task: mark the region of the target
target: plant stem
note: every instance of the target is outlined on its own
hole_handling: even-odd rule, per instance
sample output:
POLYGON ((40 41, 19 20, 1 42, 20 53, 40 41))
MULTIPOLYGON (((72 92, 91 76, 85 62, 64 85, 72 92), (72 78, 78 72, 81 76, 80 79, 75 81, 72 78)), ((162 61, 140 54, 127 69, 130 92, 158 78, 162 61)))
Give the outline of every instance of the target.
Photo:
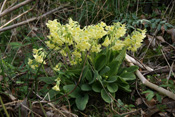
POLYGON ((48 76, 42 63, 42 68, 46 76, 47 78, 48 76))
POLYGON ((7 117, 10 117, 3 103, 1 96, 0 97, 0 101, 5 113, 7 117))
POLYGON ((70 52, 70 50, 67 43, 66 44, 66 50, 68 54, 69 60, 71 61, 72 60, 70 52))

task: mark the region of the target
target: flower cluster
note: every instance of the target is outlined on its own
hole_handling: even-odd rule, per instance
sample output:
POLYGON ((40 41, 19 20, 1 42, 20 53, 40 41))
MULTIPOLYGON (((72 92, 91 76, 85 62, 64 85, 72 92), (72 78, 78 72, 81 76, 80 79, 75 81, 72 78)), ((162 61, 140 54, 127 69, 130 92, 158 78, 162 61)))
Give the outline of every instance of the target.
POLYGON ((118 22, 110 26, 108 26, 103 22, 93 25, 85 26, 84 28, 80 28, 80 26, 77 21, 73 21, 70 17, 69 22, 70 23, 63 25, 56 21, 58 20, 49 21, 51 20, 48 21, 47 26, 50 30, 50 34, 48 37, 49 40, 45 42, 49 48, 56 50, 60 52, 62 56, 68 56, 70 61, 71 65, 74 65, 82 61, 82 59, 83 53, 90 50, 93 53, 97 53, 101 52, 103 46, 104 47, 108 47, 108 48, 113 50, 114 51, 118 51, 122 49, 123 47, 127 47, 127 49, 132 51, 136 51, 141 45, 142 40, 145 38, 145 30, 136 30, 130 35, 126 34, 126 29, 125 25, 118 22), (103 43, 99 43, 99 39, 101 39, 104 38, 104 42, 103 43))
POLYGON ((34 59, 32 60, 33 59, 28 59, 28 64, 32 69, 36 69, 39 65, 40 64, 42 63, 45 64, 47 63, 44 61, 45 56, 46 56, 44 52, 43 53, 43 48, 38 48, 40 49, 33 49, 33 55, 34 59))
POLYGON ((51 88, 56 91, 60 91, 59 85, 60 86, 61 79, 59 77, 54 81, 56 81, 56 85, 53 87, 51 88))
MULTIPOLYGON (((114 23, 113 25, 109 26, 107 25, 103 22, 97 23, 99 24, 86 26, 84 28, 80 28, 80 26, 78 22, 74 21, 70 18, 68 23, 64 25, 59 22, 57 22, 57 20, 50 21, 50 19, 46 25, 50 29, 50 33, 48 37, 48 40, 45 42, 47 46, 51 49, 58 51, 63 57, 68 57, 69 59, 69 63, 72 65, 76 65, 82 61, 85 57, 85 52, 90 51, 89 58, 89 59, 93 59, 91 57, 91 53, 97 53, 101 52, 104 47, 108 48, 108 50, 114 51, 118 51, 122 50, 125 46, 128 50, 135 51, 141 46, 141 43, 145 37, 146 30, 137 30, 133 31, 131 35, 127 34, 126 33, 126 29, 125 24, 121 24, 120 22, 114 23)), ((34 55, 35 61, 40 64, 43 60, 44 54, 40 53, 38 55, 38 51, 42 51, 40 49, 38 50, 34 50, 34 55)), ((59 91, 59 87, 61 79, 57 77, 56 81, 56 85, 53 88, 54 90, 59 91)), ((53 69, 54 71, 59 72, 62 65, 61 64, 57 64, 53 69)), ((37 66, 33 64, 33 60, 29 59, 29 64, 34 70, 37 66)))

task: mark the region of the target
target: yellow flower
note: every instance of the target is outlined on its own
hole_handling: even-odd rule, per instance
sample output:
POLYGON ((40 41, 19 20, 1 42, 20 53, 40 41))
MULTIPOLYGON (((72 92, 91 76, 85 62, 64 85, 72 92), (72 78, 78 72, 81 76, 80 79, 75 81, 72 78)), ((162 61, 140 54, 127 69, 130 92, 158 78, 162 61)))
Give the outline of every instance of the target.
POLYGON ((91 51, 97 53, 98 53, 102 50, 100 49, 101 47, 100 43, 99 45, 94 46, 96 45, 94 45, 92 46, 91 51))
POLYGON ((115 44, 112 48, 112 50, 119 51, 120 50, 125 46, 123 42, 119 40, 117 40, 115 44))
POLYGON ((88 42, 84 41, 81 42, 76 44, 78 45, 76 46, 80 51, 84 51, 89 50, 90 46, 91 46, 88 42))
POLYGON ((70 62, 71 65, 76 65, 77 63, 77 61, 73 60, 71 61, 70 62))
POLYGON ((72 54, 77 58, 81 58, 81 53, 76 51, 75 50, 72 54))
POLYGON ((38 63, 42 63, 43 61, 43 64, 46 64, 44 60, 45 54, 42 50, 44 49, 42 48, 38 48, 40 49, 33 49, 33 56, 35 59, 34 60, 28 59, 28 63, 32 69, 34 69, 38 67, 38 63), (35 61, 35 62, 32 61, 36 60, 35 61))
POLYGON ((36 64, 37 63, 33 64, 33 60, 29 59, 28 60, 28 65, 33 69, 35 69, 39 66, 36 64))
POLYGON ((28 59, 28 65, 32 65, 33 61, 34 60, 28 59))
POLYGON ((56 85, 53 87, 51 88, 56 91, 60 91, 60 89, 58 85, 56 85))
POLYGON ((59 77, 54 81, 56 81, 56 85, 53 87, 51 88, 56 91, 60 91, 59 85, 60 86, 61 79, 59 77))
POLYGON ((134 31, 132 34, 131 39, 131 45, 128 49, 132 51, 136 51, 138 47, 139 48, 140 47, 143 40, 146 36, 146 34, 145 36, 146 30, 139 30, 138 28, 138 31, 134 31))
POLYGON ((53 69, 53 70, 58 72, 58 70, 59 72, 62 64, 60 63, 56 65, 53 69))
POLYGON ((55 47, 55 45, 50 43, 50 41, 47 41, 45 42, 47 46, 51 49, 54 49, 55 47))
POLYGON ((105 40, 102 45, 106 47, 111 43, 108 36, 105 38, 105 40))
POLYGON ((124 41, 123 43, 124 43, 126 47, 130 46, 132 43, 132 39, 131 41, 130 36, 127 36, 124 41))
POLYGON ((118 38, 123 37, 125 35, 126 31, 125 25, 123 24, 122 26, 117 29, 116 36, 118 38))
POLYGON ((43 62, 44 65, 45 63, 46 65, 45 61, 43 61, 43 57, 36 54, 37 55, 33 55, 36 61, 36 62, 41 63, 43 62))
POLYGON ((58 30, 58 27, 57 27, 59 24, 56 19, 52 21, 50 20, 49 19, 48 23, 46 23, 47 27, 51 30, 53 31, 58 30))
POLYGON ((67 56, 66 52, 62 49, 60 52, 61 55, 63 56, 67 56))
POLYGON ((101 21, 100 26, 105 27, 106 25, 106 23, 102 22, 101 21))
POLYGON ((39 50, 35 49, 33 49, 33 53, 36 54, 37 54, 39 50))

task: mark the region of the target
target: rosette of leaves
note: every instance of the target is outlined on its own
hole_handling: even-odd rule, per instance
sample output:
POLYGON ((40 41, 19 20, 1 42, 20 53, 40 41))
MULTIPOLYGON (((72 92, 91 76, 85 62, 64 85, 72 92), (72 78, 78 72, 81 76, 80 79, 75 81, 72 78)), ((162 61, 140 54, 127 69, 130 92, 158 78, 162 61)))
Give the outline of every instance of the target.
MULTIPOLYGON (((76 105, 79 110, 83 110, 85 109, 89 99, 89 93, 91 92, 100 93, 101 97, 104 101, 108 103, 112 103, 116 93, 119 89, 123 90, 127 92, 130 92, 130 86, 128 82, 136 79, 136 77, 134 73, 138 68, 137 66, 127 67, 122 67, 122 64, 126 54, 126 50, 124 47, 123 50, 118 53, 119 52, 111 51, 104 51, 100 53, 95 57, 94 61, 89 61, 84 68, 82 77, 80 82, 76 89, 70 94, 69 93, 70 98, 74 98, 75 100, 76 105)), ((76 76, 77 76, 72 84, 65 85, 63 88, 65 91, 70 92, 76 85, 76 81, 79 77, 81 73, 81 69, 78 69, 74 70, 70 70, 66 73, 72 73, 76 76)))

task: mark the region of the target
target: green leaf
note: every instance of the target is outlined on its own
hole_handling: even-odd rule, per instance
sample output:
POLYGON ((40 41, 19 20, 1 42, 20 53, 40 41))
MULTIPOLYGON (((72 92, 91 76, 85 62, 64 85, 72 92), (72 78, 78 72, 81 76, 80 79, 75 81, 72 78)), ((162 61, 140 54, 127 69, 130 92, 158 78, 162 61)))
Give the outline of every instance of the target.
POLYGON ((131 25, 130 24, 134 21, 130 19, 129 19, 127 24, 131 25))
MULTIPOLYGON (((70 94, 69 95, 70 97, 75 98, 81 94, 81 91, 79 87, 75 87, 77 88, 70 94)), ((63 89, 68 93, 73 90, 76 85, 72 84, 71 85, 67 85, 63 86, 63 89)))
POLYGON ((121 50, 119 54, 110 64, 109 62, 110 71, 108 72, 107 73, 108 76, 112 76, 117 74, 118 72, 118 70, 124 59, 126 54, 126 48, 123 48, 122 51, 121 50))
POLYGON ((110 67, 109 66, 105 66, 100 72, 100 74, 101 76, 109 71, 110 71, 110 67))
POLYGON ((161 19, 156 19, 155 23, 156 22, 157 23, 161 21, 161 19))
POLYGON ((84 84, 81 86, 81 90, 84 91, 90 91, 92 88, 91 89, 90 85, 86 84, 84 84))
POLYGON ((123 23, 124 23, 128 20, 126 19, 124 19, 120 22, 123 23))
POLYGON ((118 99, 117 102, 118 102, 117 106, 119 107, 123 107, 124 105, 124 103, 120 100, 122 99, 118 99))
POLYGON ((133 80, 137 79, 136 78, 135 74, 130 72, 127 72, 123 73, 119 76, 126 81, 133 80))
POLYGON ((161 21, 160 24, 162 24, 166 23, 166 21, 161 21))
POLYGON ((39 81, 42 81, 46 83, 47 84, 52 84, 56 82, 56 80, 55 82, 56 77, 39 77, 39 79, 38 77, 39 81))
POLYGON ((99 82, 95 82, 92 86, 92 90, 95 92, 100 93, 103 88, 99 82))
POLYGON ((81 73, 82 69, 72 69, 65 72, 68 73, 79 75, 81 73))
POLYGON ((167 25, 164 25, 164 28, 166 32, 167 30, 167 25))
POLYGON ((106 63, 106 55, 103 54, 99 54, 101 55, 96 58, 95 67, 96 70, 99 71, 103 68, 106 63))
POLYGON ((160 95, 156 93, 156 98, 161 104, 162 100, 160 95))
POLYGON ((89 82, 93 80, 92 73, 92 72, 89 68, 86 75, 86 78, 89 82))
POLYGON ((112 83, 116 81, 118 77, 119 76, 111 76, 109 77, 108 77, 106 81, 103 81, 107 83, 112 83))
POLYGON ((152 23, 151 26, 152 29, 155 29, 156 27, 156 23, 152 23))
POLYGON ((135 26, 136 24, 136 22, 132 22, 132 26, 135 26))
POLYGON ((130 85, 124 80, 122 78, 118 77, 117 81, 116 81, 120 89, 124 90, 124 91, 128 92, 132 91, 130 89, 130 85))
POLYGON ((48 90, 52 90, 56 92, 59 92, 52 89, 51 88, 49 89, 48 86, 49 85, 44 85, 43 87, 39 89, 38 94, 41 96, 45 96, 47 93, 48 92, 50 91, 48 90))
POLYGON ((78 109, 83 111, 85 109, 88 102, 89 98, 88 94, 84 94, 83 96, 81 95, 77 96, 75 100, 76 105, 78 109))
POLYGON ((118 71, 120 64, 118 60, 116 60, 112 61, 109 65, 110 69, 110 71, 106 73, 108 74, 106 75, 111 76, 115 75, 119 72, 118 71))
POLYGON ((141 93, 144 93, 142 94, 146 93, 149 94, 145 97, 148 99, 149 102, 154 96, 154 92, 150 90, 148 90, 141 93))
MULTIPOLYGON (((106 91, 103 89, 101 91, 101 96, 104 101, 108 103, 110 103, 114 100, 109 96, 111 95, 108 95, 106 91)), ((115 93, 114 93, 112 95, 115 99, 115 93)))
POLYGON ((116 83, 112 83, 107 85, 107 89, 112 93, 118 92, 117 91, 118 89, 118 85, 116 83))
POLYGON ((136 72, 134 71, 138 70, 139 67, 137 66, 131 66, 127 68, 126 67, 127 72, 136 72))
POLYGON ((134 14, 132 14, 132 18, 136 20, 137 19, 138 19, 136 15, 134 14))
POLYGON ((23 46, 22 43, 16 42, 12 42, 11 41, 10 46, 13 46, 11 47, 15 49, 20 47, 23 46))
POLYGON ((47 96, 46 99, 48 100, 52 99, 57 95, 58 95, 59 92, 52 89, 48 92, 48 93, 50 97, 47 96))
POLYGON ((161 24, 159 24, 157 28, 158 31, 162 30, 161 29, 161 24))
POLYGON ((88 72, 89 68, 88 66, 85 66, 83 72, 83 74, 81 79, 82 79, 83 81, 86 76, 88 72))
POLYGON ((139 19, 136 23, 137 27, 138 26, 140 25, 140 21, 142 24, 142 21, 140 20, 139 19))
POLYGON ((95 70, 94 72, 94 76, 93 79, 88 83, 91 84, 96 80, 99 75, 97 70, 95 70))
POLYGON ((165 23, 167 27, 171 28, 170 27, 172 28, 174 26, 168 23, 165 23))

